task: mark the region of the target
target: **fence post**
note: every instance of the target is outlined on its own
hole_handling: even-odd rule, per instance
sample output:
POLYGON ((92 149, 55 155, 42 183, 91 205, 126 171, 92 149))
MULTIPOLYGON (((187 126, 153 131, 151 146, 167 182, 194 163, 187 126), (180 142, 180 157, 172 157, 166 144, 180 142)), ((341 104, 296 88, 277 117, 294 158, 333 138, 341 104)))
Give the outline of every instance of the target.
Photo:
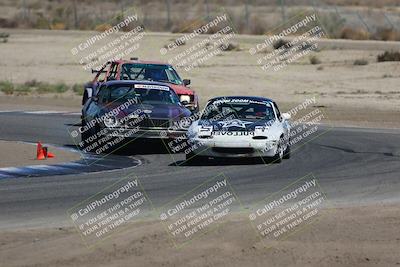
POLYGON ((23 20, 26 20, 27 18, 27 13, 26 0, 23 0, 22 3, 22 7, 23 13, 22 11, 23 20))
POLYGON ((120 6, 121 10, 122 18, 126 17, 125 16, 124 3, 125 5, 124 0, 121 0, 120 2, 120 6))
POLYGON ((366 22, 362 17, 359 12, 356 12, 356 16, 357 15, 359 19, 363 24, 366 28, 369 33, 372 33, 372 30, 366 22))
POLYGON ((245 3, 245 20, 246 30, 249 30, 249 0, 246 0, 245 3))
POLYGON ((395 27, 390 19, 383 10, 382 13, 386 21, 391 27, 391 29, 395 28, 395 27))
POLYGON ((210 13, 208 0, 204 0, 206 13, 207 21, 208 23, 210 20, 210 13))
POLYGON ((286 21, 286 15, 285 4, 285 0, 280 0, 281 5, 282 19, 283 23, 287 22, 286 21))
POLYGON ((78 16, 77 11, 76 0, 73 0, 73 9, 74 21, 74 25, 75 29, 78 29, 78 16))
POLYGON ((171 29, 171 17, 170 2, 169 0, 165 0, 167 15, 167 26, 166 24, 167 30, 169 30, 171 29))

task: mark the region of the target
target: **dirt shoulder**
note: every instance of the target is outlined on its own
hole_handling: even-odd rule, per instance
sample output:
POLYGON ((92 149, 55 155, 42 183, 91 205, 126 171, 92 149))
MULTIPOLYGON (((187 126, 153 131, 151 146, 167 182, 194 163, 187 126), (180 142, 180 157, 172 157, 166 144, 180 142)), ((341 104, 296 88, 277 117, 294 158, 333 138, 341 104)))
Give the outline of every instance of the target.
POLYGON ((9 167, 16 167, 34 165, 39 165, 44 164, 48 165, 66 162, 79 160, 80 158, 79 153, 76 153, 65 150, 59 149, 48 145, 48 151, 55 154, 55 158, 49 158, 45 160, 36 160, 36 146, 32 144, 18 142, 2 141, 0 139, 0 168, 9 167))
POLYGON ((227 220, 215 231, 207 234, 179 249, 173 247, 166 232, 158 221, 135 223, 125 230, 115 234, 93 249, 87 249, 74 228, 22 230, 4 231, 0 232, 0 256, 5 266, 131 266, 133 261, 138 266, 395 266, 400 265, 400 257, 398 251, 400 240, 398 233, 400 222, 400 204, 377 204, 368 206, 333 208, 323 209, 315 222, 283 241, 268 241, 272 247, 267 249, 260 242, 244 216, 238 215, 227 220))
POLYGON ((18 110, 30 111, 39 110, 52 110, 59 111, 80 112, 82 107, 81 104, 81 97, 77 96, 63 95, 58 95, 34 96, 12 96, 2 95, 0 98, 0 104, 1 108, 0 111, 9 110, 9 111, 18 110))

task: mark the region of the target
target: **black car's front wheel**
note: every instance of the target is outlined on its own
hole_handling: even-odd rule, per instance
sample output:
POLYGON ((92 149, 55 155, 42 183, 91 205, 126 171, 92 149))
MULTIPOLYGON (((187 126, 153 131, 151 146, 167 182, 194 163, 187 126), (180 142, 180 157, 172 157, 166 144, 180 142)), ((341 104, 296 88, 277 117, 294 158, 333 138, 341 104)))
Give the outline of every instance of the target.
POLYGON ((81 141, 84 147, 86 147, 96 140, 97 140, 97 136, 99 131, 99 127, 96 125, 89 127, 86 129, 85 130, 86 122, 83 118, 81 124, 83 129, 81 133, 81 141))
MULTIPOLYGON (((82 131, 81 134, 81 140, 83 143, 87 143, 86 142, 90 136, 89 132, 87 131, 82 131)), ((83 129, 84 129, 86 124, 85 120, 83 118, 81 122, 82 128, 83 129)))

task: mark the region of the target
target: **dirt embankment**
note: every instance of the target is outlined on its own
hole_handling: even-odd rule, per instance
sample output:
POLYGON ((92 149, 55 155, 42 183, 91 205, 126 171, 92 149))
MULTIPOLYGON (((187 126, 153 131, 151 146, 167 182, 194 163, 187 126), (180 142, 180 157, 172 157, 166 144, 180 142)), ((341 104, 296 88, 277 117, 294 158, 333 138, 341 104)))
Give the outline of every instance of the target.
POLYGON ((4 266, 143 266, 354 266, 400 266, 400 255, 398 250, 400 246, 400 236, 398 232, 400 225, 400 205, 386 204, 366 206, 323 209, 316 221, 282 241, 266 241, 272 248, 265 249, 244 215, 236 215, 224 221, 216 231, 210 232, 178 249, 173 247, 168 235, 159 221, 133 223, 124 230, 111 236, 94 249, 86 249, 77 231, 73 228, 13 230, 0 232, 0 257, 4 266))

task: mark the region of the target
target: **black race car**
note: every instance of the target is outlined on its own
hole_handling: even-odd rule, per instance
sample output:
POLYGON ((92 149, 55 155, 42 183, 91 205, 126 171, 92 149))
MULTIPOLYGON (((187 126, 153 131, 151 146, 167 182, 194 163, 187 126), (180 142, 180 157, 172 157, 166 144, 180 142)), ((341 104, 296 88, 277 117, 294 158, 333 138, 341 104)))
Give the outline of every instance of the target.
POLYGON ((191 115, 191 112, 180 102, 178 97, 168 84, 158 82, 136 81, 109 81, 102 84, 96 95, 92 96, 82 109, 82 126, 80 129, 82 140, 86 148, 92 146, 92 150, 102 150, 101 147, 108 143, 114 145, 115 143, 127 138, 172 138, 184 135, 190 125, 181 122, 190 121, 184 119, 191 115))

